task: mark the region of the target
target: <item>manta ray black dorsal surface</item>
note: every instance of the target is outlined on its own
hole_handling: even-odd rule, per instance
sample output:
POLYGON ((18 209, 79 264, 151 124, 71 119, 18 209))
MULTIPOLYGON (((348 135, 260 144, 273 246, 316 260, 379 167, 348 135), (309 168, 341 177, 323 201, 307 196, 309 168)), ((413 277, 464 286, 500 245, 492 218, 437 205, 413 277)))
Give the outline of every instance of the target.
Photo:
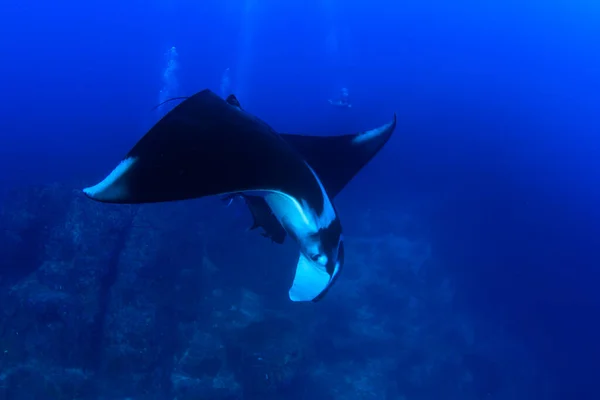
POLYGON ((323 201, 320 185, 297 152, 265 123, 259 119, 230 104, 209 90, 204 90, 186 99, 169 112, 146 133, 127 154, 118 166, 102 181, 94 186, 84 189, 84 193, 94 200, 111 203, 149 203, 181 200, 228 193, 251 191, 274 191, 305 199, 319 211, 323 201))
MULTIPOLYGON (((378 128, 363 132, 352 134, 336 136, 320 136, 293 134, 281 134, 279 135, 296 150, 314 170, 316 174, 321 180, 330 197, 335 197, 368 162, 374 157, 390 138, 396 128, 396 115, 394 115, 392 121, 378 128)), ((263 228, 266 237, 273 238, 281 238, 276 243, 282 243, 285 237, 284 232, 276 219, 272 214, 263 212, 268 206, 262 198, 255 198, 252 202, 247 204, 253 217, 253 227, 259 226, 263 228)), ((230 105, 242 109, 239 101, 234 94, 227 96, 226 100, 230 105)))
MULTIPOLYGON (((280 136, 294 148, 314 170, 330 196, 335 197, 351 180, 381 149, 391 137, 396 127, 397 118, 395 113, 391 122, 380 127, 359 133, 334 136, 320 136, 297 134, 280 134, 280 136)), ((228 96, 226 101, 231 105, 242 109, 239 101, 233 94, 228 96)))
POLYGON ((335 281, 343 266, 343 240, 341 223, 323 184, 310 166, 294 148, 264 122, 233 104, 234 97, 225 100, 206 89, 185 100, 168 113, 143 136, 109 175, 99 183, 83 190, 87 196, 97 201, 111 203, 151 203, 190 199, 214 195, 259 192, 261 197, 256 197, 266 215, 275 217, 280 232, 277 237, 270 227, 267 236, 282 242, 285 237, 281 233, 288 233, 299 244, 300 252, 289 296, 292 301, 312 301, 320 299, 335 281))
POLYGON ((388 141, 394 132, 396 125, 396 115, 394 114, 392 121, 378 128, 354 134, 335 136, 319 136, 288 134, 281 134, 282 138, 293 146, 314 170, 321 180, 328 193, 332 198, 338 195, 351 180, 379 151, 388 141))

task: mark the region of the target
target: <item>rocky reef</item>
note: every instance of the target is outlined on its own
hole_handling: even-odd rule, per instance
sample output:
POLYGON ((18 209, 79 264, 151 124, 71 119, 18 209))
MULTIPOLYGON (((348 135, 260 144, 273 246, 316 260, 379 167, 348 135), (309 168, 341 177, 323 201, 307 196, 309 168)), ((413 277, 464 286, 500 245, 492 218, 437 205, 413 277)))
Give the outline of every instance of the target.
POLYGON ((76 191, 58 185, 12 191, 2 197, 0 223, 0 400, 49 399, 133 399, 140 400, 251 399, 330 400, 545 399, 543 372, 522 346, 491 321, 474 320, 459 303, 451 272, 445 271, 426 238, 413 232, 411 218, 398 210, 374 210, 362 215, 341 199, 339 208, 345 213, 347 264, 341 279, 325 300, 317 304, 295 304, 287 300, 287 290, 293 275, 297 249, 291 244, 276 246, 253 232, 246 232, 243 210, 226 209, 214 199, 155 205, 133 206, 103 205, 86 200, 76 191))

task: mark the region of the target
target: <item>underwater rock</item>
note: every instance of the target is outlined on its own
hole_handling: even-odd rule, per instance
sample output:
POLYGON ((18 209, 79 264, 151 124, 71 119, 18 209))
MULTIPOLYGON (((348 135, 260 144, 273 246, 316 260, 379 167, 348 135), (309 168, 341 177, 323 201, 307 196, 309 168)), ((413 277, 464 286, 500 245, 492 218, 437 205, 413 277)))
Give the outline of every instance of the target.
POLYGON ((196 331, 191 341, 185 347, 185 351, 179 356, 175 362, 174 370, 177 375, 186 375, 195 378, 213 378, 218 375, 226 362, 225 357, 226 357, 224 345, 219 337, 212 333, 196 331))
POLYGON ((0 371, 0 399, 13 400, 48 399, 65 399, 90 398, 93 394, 93 387, 91 383, 91 376, 87 373, 79 369, 57 369, 50 365, 44 365, 33 363, 28 363, 15 368, 0 371))
MULTIPOLYGON (((524 382, 543 382, 530 355, 492 324, 474 320, 455 302, 459 289, 425 240, 407 235, 401 226, 379 225, 386 218, 371 211, 369 233, 348 229, 346 270, 336 290, 321 303, 307 307, 286 303, 288 274, 278 261, 291 256, 284 245, 275 247, 226 221, 228 210, 207 208, 207 202, 176 203, 164 206, 108 208, 79 198, 69 189, 54 186, 30 189, 6 196, 0 212, 0 255, 3 261, 0 286, 0 399, 97 399, 176 400, 258 398, 264 400, 324 398, 402 399, 457 398, 467 400, 483 398, 492 391, 495 398, 537 398, 524 382), (231 252, 233 242, 239 251, 231 252)), ((366 215, 348 214, 348 226, 363 224, 366 215)), ((402 220, 390 215, 390 221, 402 220)))

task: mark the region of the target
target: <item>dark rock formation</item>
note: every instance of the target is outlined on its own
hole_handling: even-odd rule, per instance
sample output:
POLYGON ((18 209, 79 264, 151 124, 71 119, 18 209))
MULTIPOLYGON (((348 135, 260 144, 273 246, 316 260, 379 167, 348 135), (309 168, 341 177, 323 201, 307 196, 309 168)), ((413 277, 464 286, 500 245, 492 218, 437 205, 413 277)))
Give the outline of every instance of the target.
POLYGON ((41 399, 218 399, 432 399, 530 399, 532 390, 525 382, 543 382, 538 369, 517 342, 506 337, 491 322, 474 322, 457 307, 451 276, 431 257, 434 252, 423 238, 406 232, 416 232, 414 220, 398 211, 353 215, 350 207, 343 208, 348 227, 364 225, 364 229, 347 231, 347 265, 341 279, 325 300, 318 304, 295 304, 288 301, 287 294, 297 255, 295 246, 276 246, 245 229, 237 214, 209 200, 132 207, 97 204, 66 188, 51 186, 18 191, 3 197, 0 219, 0 400, 41 399))

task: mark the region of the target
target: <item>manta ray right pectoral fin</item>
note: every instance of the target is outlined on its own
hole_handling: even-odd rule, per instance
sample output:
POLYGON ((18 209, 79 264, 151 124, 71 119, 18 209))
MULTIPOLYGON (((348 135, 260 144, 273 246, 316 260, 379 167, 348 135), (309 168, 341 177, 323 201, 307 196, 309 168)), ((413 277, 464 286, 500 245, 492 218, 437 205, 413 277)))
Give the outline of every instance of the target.
POLYGON ((332 280, 330 275, 326 271, 324 267, 311 260, 301 253, 297 265, 294 280, 292 286, 289 291, 289 298, 295 302, 302 302, 313 301, 319 297, 329 286, 332 280))
POLYGON ((280 135, 285 141, 292 145, 313 169, 323 184, 330 196, 335 197, 366 164, 374 157, 390 138, 396 128, 396 114, 392 120, 385 124, 373 129, 353 134, 337 136, 322 136, 287 134, 280 135))

